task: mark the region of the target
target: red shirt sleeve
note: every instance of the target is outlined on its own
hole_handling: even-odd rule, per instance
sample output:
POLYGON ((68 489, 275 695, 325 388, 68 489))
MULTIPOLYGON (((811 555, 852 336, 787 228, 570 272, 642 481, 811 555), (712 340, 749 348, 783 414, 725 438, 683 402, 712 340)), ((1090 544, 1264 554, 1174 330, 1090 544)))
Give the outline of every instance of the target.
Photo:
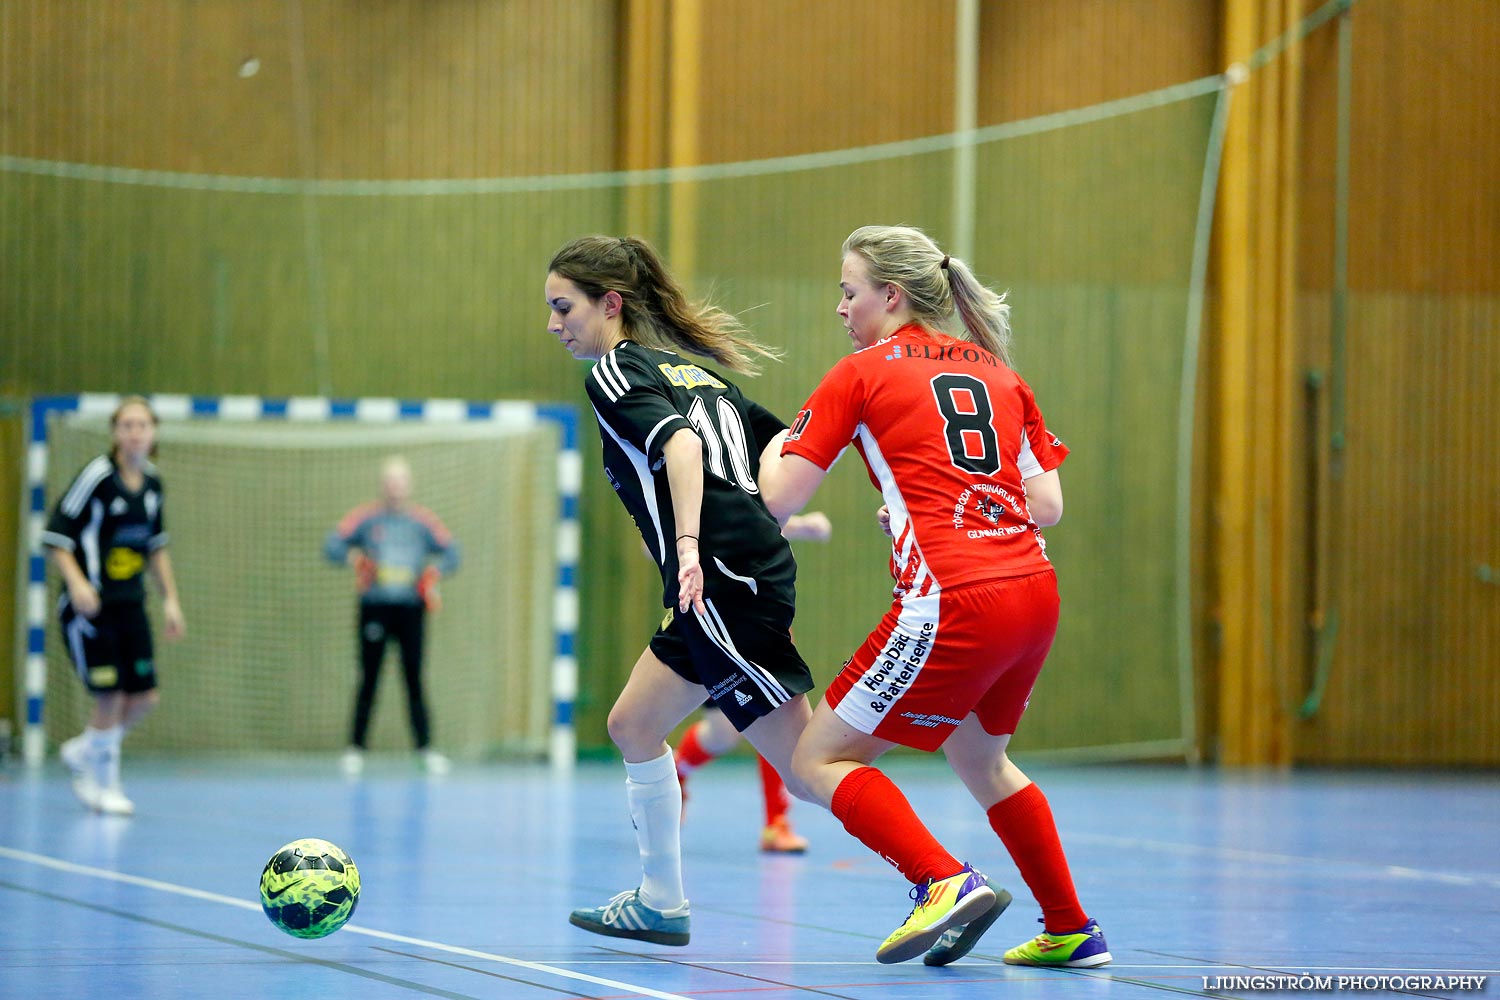
POLYGON ((865 397, 864 380, 851 356, 843 359, 825 376, 792 423, 788 436, 782 447, 782 455, 800 455, 826 471, 830 469, 844 449, 850 444, 863 417, 865 397))
POLYGON ((1020 473, 1024 479, 1058 468, 1070 452, 1067 446, 1047 429, 1031 389, 1022 380, 1023 414, 1023 435, 1018 462, 1020 473))

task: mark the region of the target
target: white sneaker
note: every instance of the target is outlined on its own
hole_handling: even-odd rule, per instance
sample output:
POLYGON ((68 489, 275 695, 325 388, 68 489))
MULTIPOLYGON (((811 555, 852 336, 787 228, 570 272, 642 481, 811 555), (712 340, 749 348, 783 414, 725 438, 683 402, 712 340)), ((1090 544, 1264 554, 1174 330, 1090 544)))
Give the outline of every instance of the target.
POLYGON ((92 810, 98 810, 100 806, 99 798, 101 789, 93 774, 88 757, 88 748, 86 740, 80 735, 64 742, 59 749, 59 756, 72 773, 72 788, 77 798, 86 806, 92 810))
POLYGON ((135 806, 118 785, 98 789, 96 809, 100 812, 113 815, 128 816, 134 814, 135 806))
POLYGON ((429 749, 422 752, 425 768, 430 775, 439 776, 448 774, 451 769, 451 761, 439 751, 429 749))
POLYGON ((357 747, 350 747, 343 752, 340 761, 340 768, 345 775, 353 777, 362 774, 365 762, 365 754, 363 750, 357 747))

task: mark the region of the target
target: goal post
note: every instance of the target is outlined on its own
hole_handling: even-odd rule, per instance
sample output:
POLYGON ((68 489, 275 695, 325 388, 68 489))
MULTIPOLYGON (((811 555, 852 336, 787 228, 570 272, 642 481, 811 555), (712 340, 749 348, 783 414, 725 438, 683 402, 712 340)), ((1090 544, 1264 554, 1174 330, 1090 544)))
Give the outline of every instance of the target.
MULTIPOLYGON (((172 752, 325 752, 346 745, 357 676, 355 593, 350 573, 323 561, 322 542, 345 511, 376 496, 380 462, 401 453, 414 470, 414 500, 442 517, 459 545, 463 564, 443 589, 443 611, 429 617, 424 675, 436 746, 464 759, 500 755, 544 756, 563 768, 574 761, 580 464, 576 410, 568 405, 510 401, 163 395, 147 396, 161 421, 158 445, 167 501, 166 526, 189 629, 182 642, 167 644, 156 630, 156 657, 165 697, 131 740, 144 749, 172 752)), ((56 586, 40 539, 51 506, 84 461, 108 449, 108 419, 122 396, 87 393, 35 398, 30 406, 23 525, 23 757, 33 765, 84 720, 89 701, 55 635, 56 586)), ((372 749, 410 747, 400 669, 386 663, 369 738, 372 749)))

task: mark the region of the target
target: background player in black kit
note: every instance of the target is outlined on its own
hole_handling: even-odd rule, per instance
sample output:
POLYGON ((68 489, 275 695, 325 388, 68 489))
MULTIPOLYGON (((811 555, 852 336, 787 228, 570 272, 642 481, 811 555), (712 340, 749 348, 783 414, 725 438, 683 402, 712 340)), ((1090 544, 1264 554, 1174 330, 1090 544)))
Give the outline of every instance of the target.
POLYGON ((64 589, 59 605, 63 638, 81 680, 93 695, 94 707, 85 731, 61 745, 60 756, 74 773, 74 791, 87 806, 102 812, 128 816, 135 808, 120 786, 121 745, 124 734, 158 703, 152 637, 145 609, 144 575, 149 568, 163 595, 164 634, 169 640, 182 636, 186 627, 166 546, 161 478, 150 461, 155 449, 157 417, 144 397, 125 397, 111 416, 112 451, 93 459, 79 472, 55 506, 42 539, 63 579, 64 589))
POLYGON ((691 302, 650 245, 639 239, 591 236, 568 243, 552 258, 544 292, 550 311, 548 329, 576 359, 595 362, 585 382, 598 420, 606 473, 661 570, 666 615, 611 710, 607 728, 626 761, 628 798, 644 871, 640 888, 618 894, 604 906, 573 911, 570 922, 592 932, 674 945, 688 944, 691 917, 682 882, 680 848, 681 794, 666 736, 709 696, 764 757, 789 779, 791 753, 811 714, 805 693, 812 688, 812 675, 791 641, 796 565, 780 527, 760 498, 756 481, 762 450, 786 425, 715 372, 667 348, 682 348, 740 372, 754 371, 753 355, 776 356, 752 340, 733 315, 691 302))

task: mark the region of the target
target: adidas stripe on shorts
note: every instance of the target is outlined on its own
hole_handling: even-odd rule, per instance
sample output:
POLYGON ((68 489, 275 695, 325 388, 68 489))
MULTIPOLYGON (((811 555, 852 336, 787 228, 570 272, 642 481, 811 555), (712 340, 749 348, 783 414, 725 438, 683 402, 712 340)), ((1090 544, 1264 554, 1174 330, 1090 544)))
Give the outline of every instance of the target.
POLYGON ((707 688, 709 697, 739 731, 813 686, 812 673, 789 637, 793 614, 792 604, 763 599, 725 602, 705 597, 706 612, 668 610, 661 627, 650 642, 650 650, 680 677, 707 688))

